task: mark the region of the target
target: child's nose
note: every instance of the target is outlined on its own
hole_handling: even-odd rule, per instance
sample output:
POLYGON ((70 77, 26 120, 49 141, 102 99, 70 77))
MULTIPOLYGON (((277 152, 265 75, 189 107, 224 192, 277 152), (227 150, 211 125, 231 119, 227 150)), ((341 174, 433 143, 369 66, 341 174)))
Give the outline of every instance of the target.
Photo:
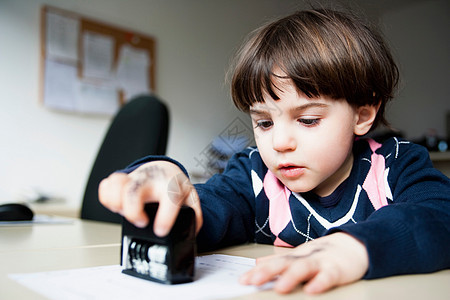
POLYGON ((273 128, 275 129, 273 133, 272 139, 273 145, 273 149, 278 152, 292 151, 296 149, 297 145, 297 142, 292 131, 292 129, 280 126, 277 128, 273 128))

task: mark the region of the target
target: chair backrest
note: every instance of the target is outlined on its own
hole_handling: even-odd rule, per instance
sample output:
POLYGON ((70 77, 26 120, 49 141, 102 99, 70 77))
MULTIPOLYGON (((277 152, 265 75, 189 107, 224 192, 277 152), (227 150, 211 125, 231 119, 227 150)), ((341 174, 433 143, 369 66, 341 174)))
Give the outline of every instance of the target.
POLYGON ((86 219, 116 223, 121 223, 121 217, 117 214, 113 213, 108 210, 99 202, 98 195, 98 188, 100 181, 108 176, 115 171, 122 169, 132 162, 146 155, 161 155, 165 154, 167 142, 169 125, 169 113, 166 105, 154 96, 140 96, 129 101, 123 106, 114 118, 107 132, 92 168, 86 187, 81 212, 81 218, 86 219))

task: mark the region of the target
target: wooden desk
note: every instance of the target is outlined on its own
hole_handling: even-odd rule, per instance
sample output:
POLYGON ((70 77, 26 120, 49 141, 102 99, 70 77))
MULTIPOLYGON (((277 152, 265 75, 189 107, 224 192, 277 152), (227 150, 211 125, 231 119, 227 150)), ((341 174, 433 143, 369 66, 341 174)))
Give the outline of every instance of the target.
POLYGON ((121 241, 121 229, 120 225, 76 219, 72 219, 69 223, 57 224, 40 224, 26 225, 0 226, 0 253, 14 251, 14 252, 21 251, 42 250, 60 248, 72 248, 88 246, 107 245, 112 244, 118 246, 121 241))
MULTIPOLYGON (((120 234, 121 230, 119 225, 88 221, 77 220, 73 224, 35 225, 15 227, 0 227, 0 299, 45 299, 39 295, 10 279, 7 275, 11 273, 17 273, 49 271, 119 264, 120 260, 120 234)), ((400 276, 377 280, 361 281, 342 287, 337 288, 325 294, 316 296, 309 296, 302 293, 301 288, 297 289, 295 293, 284 296, 280 296, 271 291, 241 297, 238 299, 312 299, 316 300, 339 299, 406 299, 410 300, 419 299, 447 299, 450 294, 450 269, 432 274, 400 276)), ((286 248, 280 248, 267 245, 248 244, 219 250, 213 253, 242 256, 253 258, 290 251, 286 248)))
POLYGON ((115 246, 89 246, 83 247, 43 249, 29 251, 11 252, 6 252, 0 253, 0 299, 10 300, 19 299, 30 299, 37 300, 46 298, 23 286, 8 277, 9 273, 27 273, 62 270, 109 265, 120 264, 120 245, 115 246))
MULTIPOLYGON (((431 274, 399 276, 374 280, 363 280, 349 285, 336 288, 324 294, 312 296, 304 294, 299 287, 295 292, 290 294, 281 296, 272 291, 266 291, 251 295, 238 298, 239 299, 252 299, 264 300, 275 299, 292 300, 296 299, 321 300, 388 300, 393 299, 400 300, 404 299, 411 300, 421 300, 426 299, 441 300, 448 300, 450 296, 450 270, 446 270, 431 274)), ((217 251, 214 253, 241 256, 255 258, 262 256, 290 251, 289 248, 274 247, 269 245, 251 244, 233 247, 217 251)))

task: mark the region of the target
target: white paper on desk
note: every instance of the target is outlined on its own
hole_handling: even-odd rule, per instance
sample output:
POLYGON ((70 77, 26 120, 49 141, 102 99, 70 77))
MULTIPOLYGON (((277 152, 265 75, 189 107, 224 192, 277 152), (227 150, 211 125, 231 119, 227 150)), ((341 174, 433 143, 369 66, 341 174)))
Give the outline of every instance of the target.
POLYGON ((152 282, 127 275, 121 273, 121 266, 108 266, 70 270, 22 274, 10 274, 9 276, 23 285, 51 299, 64 299, 69 300, 92 299, 162 299, 166 300, 173 299, 194 300, 230 298, 252 293, 268 288, 269 285, 261 288, 239 285, 238 280, 239 276, 254 266, 256 260, 248 258, 224 255, 209 255, 197 257, 196 262, 196 273, 194 282, 190 283, 174 285, 166 285, 152 282))
POLYGON ((39 214, 35 215, 34 215, 33 219, 29 221, 0 221, 0 227, 2 227, 8 226, 6 227, 15 226, 27 226, 35 224, 70 224, 74 222, 74 219, 62 217, 46 215, 39 214))

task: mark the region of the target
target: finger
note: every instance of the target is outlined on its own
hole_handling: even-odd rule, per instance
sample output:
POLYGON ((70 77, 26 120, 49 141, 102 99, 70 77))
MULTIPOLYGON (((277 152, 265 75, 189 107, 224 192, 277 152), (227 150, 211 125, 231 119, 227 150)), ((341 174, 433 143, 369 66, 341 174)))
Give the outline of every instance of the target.
POLYGON ((314 277, 306 284, 305 283, 304 289, 305 293, 312 294, 316 294, 324 292, 340 284, 339 276, 338 276, 337 272, 336 272, 332 270, 325 270, 320 272, 314 277))
POLYGON ((290 260, 289 266, 279 277, 276 282, 274 286, 274 290, 279 293, 285 294, 290 292, 296 288, 300 284, 311 279, 313 277, 318 273, 319 267, 317 261, 314 259, 300 259, 293 256, 292 257, 287 256, 286 260, 290 260))
POLYGON ((159 206, 155 217, 154 226, 153 230, 156 235, 162 237, 166 236, 170 231, 173 226, 178 215, 180 209, 180 205, 171 201, 167 196, 162 196, 159 202, 159 206))
POLYGON ((196 220, 196 234, 200 229, 203 222, 202 214, 200 204, 196 190, 192 185, 186 175, 182 173, 178 173, 169 180, 165 193, 159 193, 160 202, 160 206, 155 217, 154 232, 159 236, 164 236, 168 234, 175 222, 181 206, 186 205, 194 209, 196 220))
MULTIPOLYGON (((255 267, 241 276, 240 279, 241 284, 251 284, 252 278, 254 276, 255 272, 258 272, 256 267, 255 267)), ((274 259, 281 256, 279 255, 269 255, 271 256, 260 257, 255 259, 255 263, 258 267, 263 264, 266 263, 270 262, 273 258, 274 259)))
POLYGON ((109 176, 101 181, 99 185, 98 194, 99 200, 103 206, 114 212, 118 213, 122 213, 122 190, 129 180, 128 175, 121 173, 114 173, 109 176))
POLYGON ((146 185, 145 181, 137 180, 130 180, 125 186, 122 193, 122 213, 125 218, 136 226, 141 228, 147 226, 149 222, 148 217, 144 210, 144 206, 147 199, 148 189, 149 191, 150 187, 146 185))
POLYGON ((270 255, 262 257, 256 258, 256 261, 255 259, 256 264, 263 263, 263 262, 271 260, 277 258, 281 257, 283 255, 279 255, 275 254, 274 255, 270 255))
POLYGON ((158 186, 159 194, 158 192, 159 207, 155 217, 154 227, 153 229, 155 234, 161 237, 166 236, 170 231, 174 224, 179 212, 181 206, 187 196, 184 184, 187 178, 184 174, 178 173, 171 177, 167 183, 161 182, 158 186))
POLYGON ((240 283, 247 285, 254 285, 259 286, 273 280, 275 278, 279 275, 283 273, 289 266, 287 260, 280 257, 276 257, 275 259, 259 261, 255 267, 240 277, 240 283))

